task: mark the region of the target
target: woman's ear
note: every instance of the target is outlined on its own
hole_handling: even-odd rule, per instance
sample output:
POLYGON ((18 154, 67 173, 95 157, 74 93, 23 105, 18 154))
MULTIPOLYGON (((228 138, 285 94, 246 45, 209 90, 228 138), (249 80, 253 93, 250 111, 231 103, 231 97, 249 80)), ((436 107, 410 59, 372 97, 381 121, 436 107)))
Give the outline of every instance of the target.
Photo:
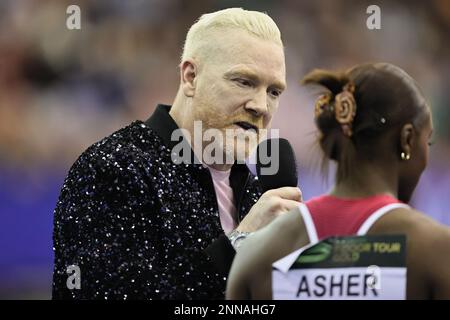
POLYGON ((415 144, 416 137, 416 133, 414 127, 411 123, 409 123, 404 125, 401 129, 400 134, 400 156, 402 160, 408 160, 410 159, 414 144, 415 144))
POLYGON ((197 68, 196 63, 192 60, 187 60, 183 61, 180 66, 181 87, 185 96, 189 97, 193 97, 195 92, 196 79, 197 75, 197 68))

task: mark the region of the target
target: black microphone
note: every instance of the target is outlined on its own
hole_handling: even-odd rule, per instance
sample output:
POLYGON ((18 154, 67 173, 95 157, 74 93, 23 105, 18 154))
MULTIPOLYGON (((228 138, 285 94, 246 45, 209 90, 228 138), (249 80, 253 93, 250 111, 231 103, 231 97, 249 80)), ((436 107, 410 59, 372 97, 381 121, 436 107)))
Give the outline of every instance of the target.
POLYGON ((260 182, 264 192, 269 190, 288 186, 293 187, 297 187, 298 181, 297 165, 294 151, 288 140, 281 138, 274 138, 262 141, 258 146, 256 152, 256 173, 260 182))

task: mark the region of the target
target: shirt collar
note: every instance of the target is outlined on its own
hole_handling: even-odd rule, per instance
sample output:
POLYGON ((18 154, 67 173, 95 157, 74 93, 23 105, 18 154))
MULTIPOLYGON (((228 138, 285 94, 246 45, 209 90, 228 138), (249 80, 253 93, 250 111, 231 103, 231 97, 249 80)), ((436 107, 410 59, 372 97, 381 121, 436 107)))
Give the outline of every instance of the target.
MULTIPOLYGON (((156 132, 159 137, 163 140, 164 144, 172 150, 180 141, 174 141, 171 139, 173 131, 179 128, 175 121, 169 114, 171 107, 170 105, 158 104, 153 114, 144 123, 151 129, 156 132)), ((249 172, 248 167, 244 164, 239 164, 235 163, 232 168, 230 179, 234 181, 236 176, 247 176, 249 172)), ((195 159, 194 151, 189 147, 191 151, 191 160, 195 159)), ((241 180, 238 184, 244 182, 240 179, 236 180, 241 180)), ((204 167, 200 163, 199 166, 204 167)), ((188 143, 186 140, 184 143, 188 143)))
POLYGON ((158 135, 163 141, 165 145, 171 149, 180 142, 178 141, 172 141, 171 137, 174 130, 179 129, 178 125, 176 123, 169 113, 172 106, 162 104, 158 104, 153 114, 145 122, 145 124, 158 134, 158 135))

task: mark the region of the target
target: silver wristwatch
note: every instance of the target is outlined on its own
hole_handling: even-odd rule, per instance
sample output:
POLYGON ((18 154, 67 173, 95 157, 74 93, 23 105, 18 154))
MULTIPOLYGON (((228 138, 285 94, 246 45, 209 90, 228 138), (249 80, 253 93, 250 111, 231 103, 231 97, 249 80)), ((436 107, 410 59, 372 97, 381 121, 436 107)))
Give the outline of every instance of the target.
POLYGON ((242 244, 244 239, 245 240, 250 234, 251 236, 252 232, 242 232, 237 230, 233 230, 228 236, 229 239, 232 245, 236 251, 242 244))

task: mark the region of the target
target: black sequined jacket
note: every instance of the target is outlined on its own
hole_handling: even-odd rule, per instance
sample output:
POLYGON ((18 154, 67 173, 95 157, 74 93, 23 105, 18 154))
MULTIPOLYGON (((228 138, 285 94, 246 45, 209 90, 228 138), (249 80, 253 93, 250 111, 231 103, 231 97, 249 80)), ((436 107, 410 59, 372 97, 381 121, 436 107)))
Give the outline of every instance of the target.
MULTIPOLYGON (((91 146, 76 160, 64 182, 54 214, 54 254, 53 299, 223 299, 227 275, 235 252, 221 228, 217 202, 211 176, 208 169, 199 164, 174 164, 171 158, 171 150, 178 142, 170 140, 173 130, 179 128, 169 114, 170 106, 159 105, 152 116, 146 122, 136 121, 91 146), (79 267, 79 274, 68 267, 72 265, 79 267), (75 285, 79 279, 79 290, 75 285)), ((262 193, 257 181, 250 173, 245 165, 235 163, 230 174, 230 182, 238 210, 239 219, 243 218, 262 193)))

